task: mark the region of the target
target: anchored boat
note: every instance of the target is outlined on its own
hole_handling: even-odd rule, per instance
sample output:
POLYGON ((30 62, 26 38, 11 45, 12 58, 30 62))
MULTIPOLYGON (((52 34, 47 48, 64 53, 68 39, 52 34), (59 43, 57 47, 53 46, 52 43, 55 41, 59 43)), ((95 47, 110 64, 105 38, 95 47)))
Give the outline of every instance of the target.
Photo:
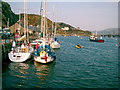
POLYGON ((38 48, 38 50, 37 48, 35 52, 34 50, 34 60, 37 62, 44 63, 48 63, 53 61, 57 58, 56 57, 55 53, 51 50, 49 45, 40 45, 38 48))
POLYGON ((54 61, 56 57, 55 52, 52 51, 49 45, 50 43, 50 41, 47 34, 47 28, 48 30, 47 25, 46 10, 46 0, 44 0, 42 4, 43 5, 41 13, 42 13, 41 18, 41 33, 43 33, 43 35, 41 39, 39 40, 43 40, 41 41, 43 42, 38 44, 37 42, 36 46, 36 50, 34 52, 34 60, 37 62, 44 63, 48 63, 54 61))
POLYGON ((104 43, 104 41, 101 36, 100 38, 97 37, 92 35, 92 36, 89 37, 89 40, 92 41, 96 42, 100 42, 104 43))
MULTIPOLYGON (((21 40, 19 41, 24 40, 24 43, 20 46, 21 45, 17 46, 16 47, 16 43, 14 40, 12 46, 12 50, 11 50, 9 54, 8 52, 8 56, 10 60, 10 61, 15 62, 23 62, 29 59, 30 58, 33 51, 33 49, 30 44, 28 38, 28 29, 25 27, 27 26, 26 19, 26 14, 25 15, 26 12, 25 11, 25 10, 24 11, 25 13, 24 13, 24 36, 19 39, 18 41, 21 40)), ((25 0, 24 3, 24 9, 27 8, 26 7, 25 0)))
POLYGON ((79 44, 74 47, 79 48, 84 48, 84 46, 82 46, 79 44))
POLYGON ((57 39, 56 36, 53 41, 52 41, 50 45, 52 47, 50 48, 56 49, 60 48, 60 43, 57 39))
POLYGON ((10 61, 15 62, 23 62, 29 59, 30 58, 33 51, 33 48, 28 45, 30 44, 26 45, 22 44, 21 47, 16 47, 15 42, 13 42, 13 43, 12 47, 13 45, 12 52, 11 50, 9 54, 8 52, 8 56, 10 60, 10 61))

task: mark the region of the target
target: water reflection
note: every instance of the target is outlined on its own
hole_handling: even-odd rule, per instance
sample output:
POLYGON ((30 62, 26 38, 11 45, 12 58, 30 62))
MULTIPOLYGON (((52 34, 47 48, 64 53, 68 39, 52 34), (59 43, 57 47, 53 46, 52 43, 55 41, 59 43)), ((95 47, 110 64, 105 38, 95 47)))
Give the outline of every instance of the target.
POLYGON ((28 74, 27 69, 28 71, 29 65, 25 63, 15 63, 11 62, 8 67, 9 67, 10 71, 10 75, 14 76, 21 77, 25 78, 25 74, 28 74))
POLYGON ((53 70, 52 69, 55 64, 55 62, 53 62, 49 64, 42 64, 35 61, 34 60, 34 64, 36 72, 35 73, 40 80, 45 80, 50 76, 51 76, 53 70))

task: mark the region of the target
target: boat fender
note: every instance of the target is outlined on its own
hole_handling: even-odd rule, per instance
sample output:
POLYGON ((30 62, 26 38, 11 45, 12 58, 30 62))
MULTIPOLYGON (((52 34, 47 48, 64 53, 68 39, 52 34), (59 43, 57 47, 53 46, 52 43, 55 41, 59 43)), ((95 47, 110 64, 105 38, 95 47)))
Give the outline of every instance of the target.
POLYGON ((26 48, 22 48, 22 52, 27 52, 29 50, 26 48))
POLYGON ((29 49, 25 48, 25 53, 29 51, 27 50, 29 49))
POLYGON ((47 53, 45 51, 41 51, 40 54, 41 55, 45 55, 47 53))
POLYGON ((24 52, 24 50, 26 49, 22 48, 22 52, 24 52))

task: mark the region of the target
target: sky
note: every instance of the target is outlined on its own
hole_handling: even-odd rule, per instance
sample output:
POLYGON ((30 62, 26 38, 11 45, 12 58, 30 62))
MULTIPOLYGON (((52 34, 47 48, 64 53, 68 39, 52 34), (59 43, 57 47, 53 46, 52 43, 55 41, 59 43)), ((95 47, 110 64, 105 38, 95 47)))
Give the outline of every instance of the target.
MULTIPOLYGON (((59 22, 63 22, 77 28, 78 27, 83 30, 94 31, 98 31, 103 30, 109 28, 118 28, 118 0, 89 0, 89 3, 88 0, 69 0, 64 1, 62 0, 61 1, 49 0, 50 1, 46 3, 47 10, 47 17, 52 20, 55 21, 59 22)), ((39 12, 40 10, 41 3, 40 1, 42 0, 27 0, 27 13, 37 14, 41 13, 39 12)), ((9 3, 11 7, 13 12, 16 13, 23 12, 24 6, 23 0, 2 0, 9 3)))

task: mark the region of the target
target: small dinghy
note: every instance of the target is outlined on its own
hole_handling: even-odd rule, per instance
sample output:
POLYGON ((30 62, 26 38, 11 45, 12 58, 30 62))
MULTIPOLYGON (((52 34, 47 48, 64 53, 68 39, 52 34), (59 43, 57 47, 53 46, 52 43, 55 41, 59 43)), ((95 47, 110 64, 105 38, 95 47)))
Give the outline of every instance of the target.
POLYGON ((84 48, 84 46, 82 46, 79 44, 74 47, 79 48, 84 48))

